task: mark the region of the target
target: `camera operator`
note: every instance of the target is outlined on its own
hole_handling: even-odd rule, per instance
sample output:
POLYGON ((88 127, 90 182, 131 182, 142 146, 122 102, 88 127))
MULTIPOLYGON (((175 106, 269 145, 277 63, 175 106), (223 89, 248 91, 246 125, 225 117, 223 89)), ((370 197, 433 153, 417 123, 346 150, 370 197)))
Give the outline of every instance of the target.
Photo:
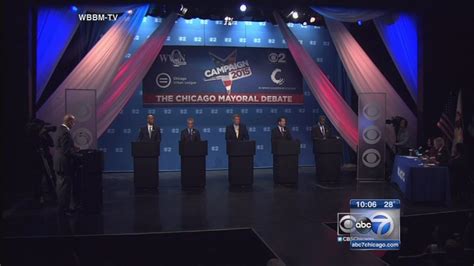
POLYGON ((409 141, 408 122, 405 118, 400 118, 398 131, 396 135, 396 142, 394 143, 396 154, 403 155, 408 155, 409 153, 409 147, 410 149, 409 141))

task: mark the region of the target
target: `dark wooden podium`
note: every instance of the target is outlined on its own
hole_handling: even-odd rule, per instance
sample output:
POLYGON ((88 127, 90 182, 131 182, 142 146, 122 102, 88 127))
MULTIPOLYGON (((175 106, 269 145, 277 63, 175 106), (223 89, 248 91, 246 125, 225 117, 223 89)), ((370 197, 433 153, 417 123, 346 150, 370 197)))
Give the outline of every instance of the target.
POLYGON ((248 186, 253 184, 254 171, 254 157, 256 150, 256 145, 255 141, 228 141, 226 146, 228 157, 228 168, 229 182, 230 186, 248 186))
POLYGON ((292 185, 297 184, 298 180, 298 165, 300 150, 300 140, 279 140, 272 142, 273 166, 273 178, 275 184, 287 184, 292 185))
POLYGON ((204 188, 206 184, 206 157, 208 153, 208 141, 201 141, 189 142, 179 141, 179 153, 181 157, 181 184, 183 189, 192 188, 204 188))
POLYGON ((319 182, 336 182, 341 174, 342 152, 343 148, 341 140, 336 138, 331 138, 327 139, 317 139, 313 141, 313 152, 315 157, 316 171, 316 180, 319 182))
POLYGON ((104 156, 102 151, 90 149, 79 151, 82 156, 80 157, 79 186, 79 201, 83 211, 89 213, 98 213, 102 210, 103 202, 103 193, 102 176, 104 161, 104 156))
POLYGON ((132 155, 134 159, 134 184, 136 189, 156 189, 159 185, 159 164, 160 146, 160 142, 132 142, 132 155))

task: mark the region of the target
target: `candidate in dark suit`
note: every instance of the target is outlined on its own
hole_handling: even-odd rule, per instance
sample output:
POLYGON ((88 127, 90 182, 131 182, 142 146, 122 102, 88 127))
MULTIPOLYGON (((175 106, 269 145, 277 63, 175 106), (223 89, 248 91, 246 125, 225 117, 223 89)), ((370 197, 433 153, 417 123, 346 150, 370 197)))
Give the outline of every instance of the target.
POLYGON ((75 147, 73 139, 70 132, 75 123, 75 117, 68 113, 63 120, 63 124, 57 128, 54 141, 55 150, 53 158, 54 169, 56 173, 57 182, 56 186, 58 201, 58 207, 61 214, 71 215, 78 202, 71 202, 71 198, 74 193, 74 189, 78 189, 73 187, 73 179, 76 178, 78 161, 80 155, 77 147, 75 147))
POLYGON ((271 141, 288 140, 292 140, 292 137, 290 132, 287 128, 286 126, 287 120, 285 117, 279 117, 277 121, 278 125, 273 130, 272 128, 271 137, 271 141))
POLYGON ((139 136, 137 141, 142 142, 160 142, 161 140, 161 132, 159 127, 154 125, 155 121, 155 120, 154 116, 150 114, 150 115, 147 116, 147 126, 140 128, 139 136))
POLYGON ((312 129, 312 138, 313 140, 320 139, 326 139, 331 137, 331 131, 330 127, 326 124, 326 117, 322 115, 321 115, 318 122, 312 129))
POLYGON ((196 142, 201 140, 200 133, 198 129, 194 128, 194 119, 192 118, 188 118, 187 121, 187 128, 182 130, 180 140, 183 142, 196 142))
POLYGON ((234 114, 233 117, 233 123, 230 125, 226 127, 226 131, 225 136, 226 141, 240 141, 249 140, 249 135, 246 127, 245 124, 241 123, 241 118, 239 114, 234 114))

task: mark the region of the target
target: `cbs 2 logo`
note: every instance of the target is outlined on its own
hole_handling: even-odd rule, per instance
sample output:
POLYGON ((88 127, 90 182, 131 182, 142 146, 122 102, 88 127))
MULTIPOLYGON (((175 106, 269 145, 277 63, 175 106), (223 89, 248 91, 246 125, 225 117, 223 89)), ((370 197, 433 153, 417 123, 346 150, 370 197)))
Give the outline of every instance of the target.
POLYGON ((272 63, 286 63, 286 54, 284 53, 270 53, 268 56, 268 60, 272 63))

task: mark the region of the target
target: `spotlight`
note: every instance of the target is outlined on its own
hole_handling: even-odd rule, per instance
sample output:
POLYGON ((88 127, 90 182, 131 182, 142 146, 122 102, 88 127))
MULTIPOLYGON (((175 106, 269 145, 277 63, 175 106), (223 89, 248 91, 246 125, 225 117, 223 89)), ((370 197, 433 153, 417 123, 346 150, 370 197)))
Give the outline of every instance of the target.
POLYGON ((247 10, 247 6, 245 4, 241 4, 240 6, 240 10, 241 12, 245 12, 247 10))
POLYGON ((314 23, 316 20, 316 18, 315 17, 311 17, 310 19, 310 23, 314 23))
POLYGON ((179 11, 181 15, 185 15, 187 13, 188 9, 189 8, 183 7, 185 6, 181 4, 179 11))
POLYGON ((133 12, 133 10, 128 10, 127 12, 128 14, 132 14, 133 12))
POLYGON ((229 26, 233 24, 233 18, 228 16, 227 15, 224 19, 224 25, 228 25, 229 26))
POLYGON ((307 24, 306 20, 305 22, 304 20, 303 25, 306 26, 307 24))
POLYGON ((292 10, 291 15, 293 19, 298 19, 299 15, 297 11, 293 11, 292 10))
POLYGON ((73 5, 72 7, 71 5, 71 9, 73 12, 77 12, 78 11, 78 7, 73 5))
POLYGON ((357 23, 358 26, 362 26, 363 22, 360 20, 358 20, 357 23))

